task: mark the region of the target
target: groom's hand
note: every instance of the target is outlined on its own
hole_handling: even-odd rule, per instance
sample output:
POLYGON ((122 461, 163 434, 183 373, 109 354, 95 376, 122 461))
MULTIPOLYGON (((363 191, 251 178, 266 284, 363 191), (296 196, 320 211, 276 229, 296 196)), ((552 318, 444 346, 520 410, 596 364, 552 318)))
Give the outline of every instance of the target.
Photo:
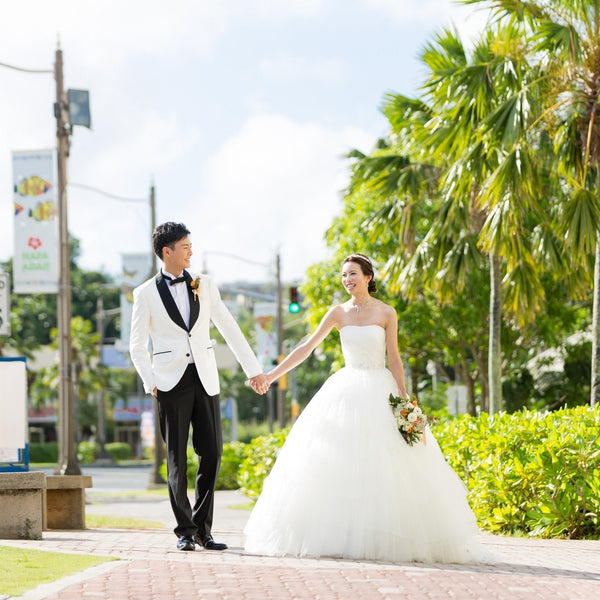
POLYGON ((250 384, 252 388, 256 393, 261 394, 265 394, 268 390, 270 385, 266 375, 262 374, 253 377, 249 379, 250 384))

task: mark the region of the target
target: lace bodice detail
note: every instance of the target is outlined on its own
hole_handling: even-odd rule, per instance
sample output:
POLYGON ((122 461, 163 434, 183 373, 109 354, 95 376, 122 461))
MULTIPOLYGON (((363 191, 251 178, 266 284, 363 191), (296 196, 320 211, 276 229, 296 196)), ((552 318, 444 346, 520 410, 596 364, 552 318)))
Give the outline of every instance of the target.
POLYGON ((385 368, 385 331, 380 325, 352 326, 344 326, 340 331, 341 344, 346 366, 359 369, 380 369, 385 368))

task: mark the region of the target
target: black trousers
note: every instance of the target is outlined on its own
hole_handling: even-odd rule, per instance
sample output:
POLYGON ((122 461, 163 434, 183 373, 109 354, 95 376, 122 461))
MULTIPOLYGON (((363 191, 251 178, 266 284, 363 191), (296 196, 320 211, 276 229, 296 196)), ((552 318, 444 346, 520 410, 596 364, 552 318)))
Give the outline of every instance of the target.
POLYGON ((175 387, 167 392, 158 390, 157 397, 160 427, 162 436, 166 444, 167 478, 170 501, 177 523, 174 533, 178 536, 192 536, 197 533, 201 536, 211 533, 214 503, 214 493, 222 452, 222 432, 221 427, 219 395, 211 396, 207 394, 198 376, 195 366, 190 364, 175 387), (194 450, 198 457, 198 464, 195 482, 195 502, 192 509, 187 494, 187 448, 191 425, 192 431, 192 442, 194 450))

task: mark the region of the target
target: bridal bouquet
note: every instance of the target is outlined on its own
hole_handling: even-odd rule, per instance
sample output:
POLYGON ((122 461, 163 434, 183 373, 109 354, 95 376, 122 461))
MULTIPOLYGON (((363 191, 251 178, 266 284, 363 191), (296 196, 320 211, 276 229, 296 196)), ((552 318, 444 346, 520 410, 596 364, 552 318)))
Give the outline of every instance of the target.
POLYGON ((396 397, 390 393, 389 402, 399 431, 407 443, 410 446, 424 438, 424 432, 427 425, 427 417, 419 406, 414 395, 409 398, 404 398, 396 397))

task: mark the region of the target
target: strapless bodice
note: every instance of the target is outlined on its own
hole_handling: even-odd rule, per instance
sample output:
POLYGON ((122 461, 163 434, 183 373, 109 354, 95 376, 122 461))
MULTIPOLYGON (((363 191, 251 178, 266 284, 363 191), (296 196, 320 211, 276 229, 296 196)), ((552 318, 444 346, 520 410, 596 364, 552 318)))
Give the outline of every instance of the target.
POLYGON ((341 344, 346 366, 359 369, 380 369, 385 368, 385 329, 378 325, 370 325, 360 326, 348 325, 341 328, 340 333, 341 344))

